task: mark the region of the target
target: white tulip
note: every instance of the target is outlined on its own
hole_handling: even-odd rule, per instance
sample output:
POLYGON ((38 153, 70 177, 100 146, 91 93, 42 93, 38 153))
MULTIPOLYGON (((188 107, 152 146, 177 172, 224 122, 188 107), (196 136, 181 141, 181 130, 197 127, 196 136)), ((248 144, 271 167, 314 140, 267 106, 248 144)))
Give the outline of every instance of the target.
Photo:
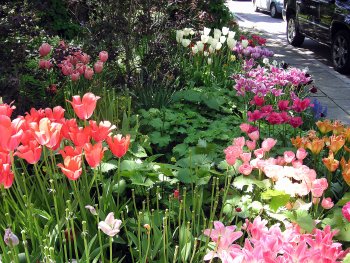
POLYGON ((241 41, 241 43, 244 49, 245 48, 247 47, 249 43, 248 40, 244 39, 241 41))
POLYGON ((209 38, 207 42, 207 44, 211 45, 210 44, 212 43, 213 39, 210 35, 209 38))
POLYGON ((227 27, 223 27, 222 29, 222 33, 225 37, 228 33, 229 31, 229 28, 227 27))
POLYGON ((205 51, 203 52, 204 56, 207 56, 205 57, 209 56, 209 52, 205 51))
POLYGON ((193 54, 197 54, 199 50, 198 51, 198 46, 196 45, 195 44, 192 48, 192 50, 193 54))
POLYGON ((227 41, 227 46, 231 49, 235 47, 237 42, 236 40, 232 38, 228 38, 227 41))
POLYGON ((212 59, 210 58, 208 58, 208 65, 211 65, 212 63, 212 59))
POLYGON ((192 30, 193 32, 193 29, 191 28, 185 28, 183 29, 184 35, 185 36, 191 35, 190 34, 192 30))
POLYGON ((184 32, 181 30, 177 30, 176 33, 176 40, 179 44, 182 40, 184 35, 184 32))
POLYGON ((215 39, 219 39, 221 36, 221 30, 217 29, 214 29, 214 37, 215 39))
POLYGON ((236 33, 237 32, 231 31, 229 31, 228 34, 228 38, 234 38, 236 33))
POLYGON ((188 47, 190 45, 191 41, 188 39, 182 39, 181 43, 183 46, 184 47, 188 47))
POLYGON ((203 43, 207 43, 209 39, 209 36, 205 35, 201 35, 201 40, 203 43))
POLYGON ((221 43, 225 43, 226 39, 226 37, 225 36, 221 36, 220 39, 220 40, 221 43))
POLYGON ((211 41, 211 43, 210 43, 213 48, 215 49, 215 48, 218 43, 218 39, 213 38, 211 41))
POLYGON ((264 58, 263 61, 264 64, 267 65, 269 64, 269 59, 268 58, 264 58))
POLYGON ((204 44, 200 41, 197 41, 197 47, 199 52, 203 52, 204 48, 204 44))
POLYGON ((216 50, 220 50, 222 46, 222 43, 220 42, 218 42, 215 48, 216 50))
POLYGON ((203 34, 207 36, 208 36, 211 30, 212 29, 208 28, 204 27, 203 34))
POLYGON ((272 65, 276 67, 278 64, 279 63, 275 60, 273 60, 272 65))
POLYGON ((211 45, 208 50, 210 54, 211 53, 214 53, 214 49, 211 45))

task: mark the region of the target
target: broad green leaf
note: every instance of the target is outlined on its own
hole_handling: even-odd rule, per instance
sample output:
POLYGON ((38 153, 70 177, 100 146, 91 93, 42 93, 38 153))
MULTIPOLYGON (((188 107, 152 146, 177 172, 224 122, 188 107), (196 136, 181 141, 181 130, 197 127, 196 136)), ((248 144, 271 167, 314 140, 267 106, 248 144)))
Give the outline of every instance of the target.
POLYGON ((339 201, 338 201, 336 205, 339 206, 343 206, 348 202, 350 202, 350 193, 348 192, 346 193, 345 194, 339 201))
POLYGON ((142 163, 137 162, 133 160, 123 160, 121 163, 121 168, 120 166, 121 171, 130 171, 137 170, 141 169, 142 165, 143 167, 142 163))
POLYGON ((248 186, 248 187, 247 191, 251 192, 253 189, 253 184, 262 189, 266 187, 264 182, 256 179, 254 177, 241 175, 242 176, 239 176, 234 179, 233 186, 240 190, 242 190, 244 186, 248 186))
POLYGON ((189 168, 180 168, 177 173, 177 177, 181 182, 186 183, 192 183, 196 181, 196 177, 191 171, 189 168))
POLYGON ((101 171, 102 173, 106 173, 112 170, 117 169, 117 165, 118 161, 116 160, 112 160, 112 161, 107 162, 109 163, 101 163, 101 171))
POLYGON ((145 177, 138 173, 133 174, 130 178, 132 182, 132 184, 136 185, 140 185, 149 187, 153 185, 154 183, 153 181, 148 178, 145 177))
POLYGON ((170 143, 171 139, 169 135, 161 135, 161 133, 157 131, 156 131, 154 132, 153 132, 149 135, 153 144, 158 144, 160 148, 161 147, 164 147, 168 145, 170 143))

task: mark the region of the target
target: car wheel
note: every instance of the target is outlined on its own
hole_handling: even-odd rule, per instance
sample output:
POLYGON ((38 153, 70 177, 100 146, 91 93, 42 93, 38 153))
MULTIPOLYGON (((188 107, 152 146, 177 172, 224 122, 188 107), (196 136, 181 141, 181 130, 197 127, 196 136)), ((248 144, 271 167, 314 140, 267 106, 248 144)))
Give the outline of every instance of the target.
POLYGON ((344 30, 342 30, 335 34, 335 36, 333 37, 331 50, 333 63, 335 70, 341 73, 348 73, 350 70, 350 39, 349 32, 344 30))
POLYGON ((254 12, 259 12, 259 8, 257 6, 256 0, 253 0, 253 8, 254 12))
POLYGON ((277 8, 276 7, 275 3, 272 3, 270 7, 270 14, 272 18, 277 18, 278 16, 277 8))
POLYGON ((304 41, 305 37, 301 34, 296 23, 295 15, 290 15, 287 19, 287 28, 286 32, 287 38, 288 43, 296 47, 301 46, 304 41))

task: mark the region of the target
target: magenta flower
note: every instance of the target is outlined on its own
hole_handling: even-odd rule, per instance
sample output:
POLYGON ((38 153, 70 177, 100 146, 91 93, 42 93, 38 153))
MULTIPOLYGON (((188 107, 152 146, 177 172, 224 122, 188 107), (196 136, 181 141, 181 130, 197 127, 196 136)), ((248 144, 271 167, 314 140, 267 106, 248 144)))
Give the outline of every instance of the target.
POLYGON ((342 213, 345 219, 350 222, 350 202, 349 202, 345 204, 342 209, 342 213))

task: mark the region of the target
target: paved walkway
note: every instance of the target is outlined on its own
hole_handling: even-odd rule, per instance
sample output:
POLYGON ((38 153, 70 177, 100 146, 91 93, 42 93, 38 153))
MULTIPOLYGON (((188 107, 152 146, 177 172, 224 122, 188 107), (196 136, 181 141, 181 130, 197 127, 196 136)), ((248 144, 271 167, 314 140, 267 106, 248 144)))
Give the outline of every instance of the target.
MULTIPOLYGON (((285 37, 272 35, 264 31, 258 32, 269 40, 267 42, 267 47, 275 52, 275 59, 279 61, 284 61, 292 66, 300 68, 309 67, 309 73, 313 76, 314 82, 318 89, 318 93, 314 95, 322 104, 328 106, 328 113, 327 118, 339 120, 350 125, 350 80, 349 78, 338 73, 333 68, 322 63, 312 56, 308 55, 303 51, 297 49, 286 43, 285 37)), ((246 20, 237 14, 235 15, 241 28, 245 29, 256 30, 253 23, 246 20)))

